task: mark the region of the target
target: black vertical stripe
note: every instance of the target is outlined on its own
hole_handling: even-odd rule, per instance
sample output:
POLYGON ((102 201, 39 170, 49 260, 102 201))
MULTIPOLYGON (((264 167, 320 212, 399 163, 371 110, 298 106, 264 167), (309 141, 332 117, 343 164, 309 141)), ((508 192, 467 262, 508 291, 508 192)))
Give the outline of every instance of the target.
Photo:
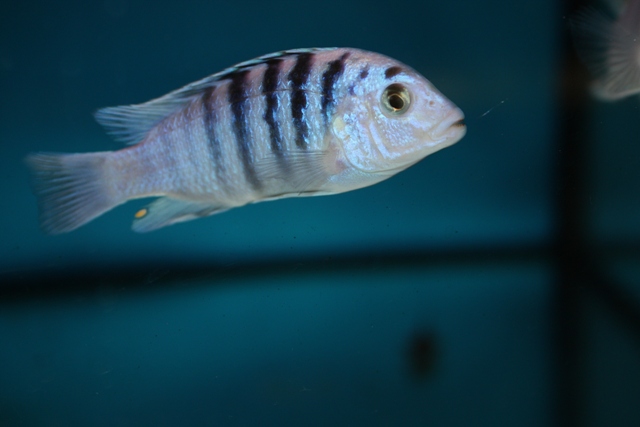
POLYGON ((388 80, 389 79, 401 73, 402 72, 402 68, 398 66, 391 66, 385 70, 385 76, 388 80))
POLYGON ((274 59, 267 62, 267 68, 263 75, 262 92, 265 96, 266 104, 266 110, 263 117, 268 126, 270 135, 270 144, 271 150, 277 154, 281 155, 283 150, 281 133, 279 125, 277 121, 277 112, 279 104, 278 98, 276 92, 282 59, 274 59))
POLYGON ((288 79, 291 83, 291 112, 294 126, 296 130, 296 145, 302 149, 307 149, 308 125, 304 118, 304 114, 307 104, 306 92, 304 87, 310 75, 312 63, 313 54, 309 52, 299 53, 296 63, 288 75, 288 79))
POLYGON ((253 162, 253 156, 251 142, 249 138, 249 127, 248 118, 246 113, 247 91, 247 85, 246 76, 250 70, 240 70, 229 76, 230 80, 228 88, 228 101, 232 112, 233 128, 246 180, 255 190, 259 190, 261 186, 256 173, 253 162))
POLYGON ((215 99, 214 94, 216 87, 209 87, 203 94, 201 102, 202 102, 204 126, 207 139, 207 146, 214 165, 214 172, 219 181, 223 181, 226 175, 225 166, 223 159, 220 141, 215 135, 216 117, 214 106, 215 99))
POLYGON ((339 78, 343 73, 346 60, 351 53, 347 52, 342 55, 339 59, 329 62, 328 66, 322 76, 322 87, 321 110, 324 119, 325 125, 327 124, 335 102, 333 95, 336 84, 339 78))
POLYGON ((266 109, 263 117, 269 128, 270 142, 270 149, 276 156, 280 168, 280 172, 287 178, 290 174, 290 166, 287 161, 284 154, 285 147, 283 145, 282 137, 279 123, 277 119, 277 113, 279 106, 279 99, 276 92, 280 75, 282 60, 277 58, 267 61, 267 67, 263 75, 262 88, 262 92, 265 97, 266 105, 266 109))

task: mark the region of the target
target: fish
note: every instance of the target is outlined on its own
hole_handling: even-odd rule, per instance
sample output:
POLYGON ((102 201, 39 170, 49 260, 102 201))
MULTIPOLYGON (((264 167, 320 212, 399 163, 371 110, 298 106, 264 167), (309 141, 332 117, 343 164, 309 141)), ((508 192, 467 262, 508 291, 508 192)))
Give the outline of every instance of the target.
POLYGON ((280 51, 243 62, 146 103, 99 109, 94 117, 112 136, 130 145, 120 150, 71 154, 39 152, 29 154, 25 159, 32 173, 33 190, 38 200, 40 226, 46 234, 59 234, 71 231, 125 202, 136 198, 158 197, 134 214, 132 229, 136 232, 147 232, 170 225, 223 212, 247 204, 290 197, 332 195, 376 184, 413 165, 425 157, 455 143, 466 134, 463 112, 414 69, 384 55, 353 48, 306 48, 280 51))
POLYGON ((614 101, 640 93, 640 0, 629 0, 623 4, 619 1, 609 4, 618 17, 613 18, 593 8, 586 8, 578 12, 571 21, 577 51, 595 78, 591 88, 594 95, 599 99, 605 101, 614 101))

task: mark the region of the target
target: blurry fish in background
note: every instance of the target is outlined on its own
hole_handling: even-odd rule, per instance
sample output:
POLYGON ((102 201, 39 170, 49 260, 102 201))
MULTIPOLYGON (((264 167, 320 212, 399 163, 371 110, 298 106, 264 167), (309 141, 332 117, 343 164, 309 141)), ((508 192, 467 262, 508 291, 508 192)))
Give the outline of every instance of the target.
POLYGON ((460 140, 466 132, 462 112, 427 80, 409 67, 383 55, 356 49, 331 48, 281 51, 242 63, 144 104, 107 108, 98 111, 95 118, 115 137, 133 145, 120 151, 74 154, 36 153, 26 157, 34 178, 34 188, 39 204, 41 226, 45 232, 55 234, 71 231, 129 199, 157 196, 161 197, 134 215, 133 231, 146 232, 172 224, 214 214, 250 203, 287 197, 337 194, 375 184, 407 168, 427 156, 460 140))
POLYGON ((625 3, 611 0, 610 6, 619 14, 616 20, 603 13, 591 8, 586 9, 578 13, 572 20, 572 26, 577 49, 580 55, 596 79, 592 88, 595 95, 602 100, 613 101, 640 93, 640 0, 630 0, 625 3))
POLYGON ((618 16, 622 10, 627 0, 602 0, 609 5, 615 13, 615 16, 618 16))
POLYGON ((439 340, 436 334, 430 331, 416 331, 410 339, 407 353, 410 371, 411 376, 416 380, 422 381, 428 378, 436 372, 437 364, 437 360, 439 356, 440 349, 439 340))

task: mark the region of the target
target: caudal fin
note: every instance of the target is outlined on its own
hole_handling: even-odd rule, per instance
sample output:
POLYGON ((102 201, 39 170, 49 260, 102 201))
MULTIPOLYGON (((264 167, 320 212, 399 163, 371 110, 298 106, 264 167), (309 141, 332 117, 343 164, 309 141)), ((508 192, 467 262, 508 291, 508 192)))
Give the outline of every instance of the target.
POLYGON ((41 227, 47 234, 58 234, 68 232, 77 228, 116 206, 122 202, 114 195, 109 186, 108 176, 105 172, 107 156, 111 153, 61 154, 37 153, 27 156, 26 161, 32 171, 34 192, 38 199, 41 227))

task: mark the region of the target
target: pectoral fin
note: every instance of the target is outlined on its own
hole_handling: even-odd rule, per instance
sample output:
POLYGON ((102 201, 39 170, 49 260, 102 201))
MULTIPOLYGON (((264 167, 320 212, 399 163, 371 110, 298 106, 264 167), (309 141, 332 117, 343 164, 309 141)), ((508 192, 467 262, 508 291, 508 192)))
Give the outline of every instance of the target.
POLYGON ((326 181, 329 175, 327 165, 331 163, 328 158, 330 151, 288 151, 271 155, 257 162, 256 169, 259 179, 263 182, 272 182, 272 186, 279 188, 283 194, 292 193, 305 193, 317 191, 326 181))

